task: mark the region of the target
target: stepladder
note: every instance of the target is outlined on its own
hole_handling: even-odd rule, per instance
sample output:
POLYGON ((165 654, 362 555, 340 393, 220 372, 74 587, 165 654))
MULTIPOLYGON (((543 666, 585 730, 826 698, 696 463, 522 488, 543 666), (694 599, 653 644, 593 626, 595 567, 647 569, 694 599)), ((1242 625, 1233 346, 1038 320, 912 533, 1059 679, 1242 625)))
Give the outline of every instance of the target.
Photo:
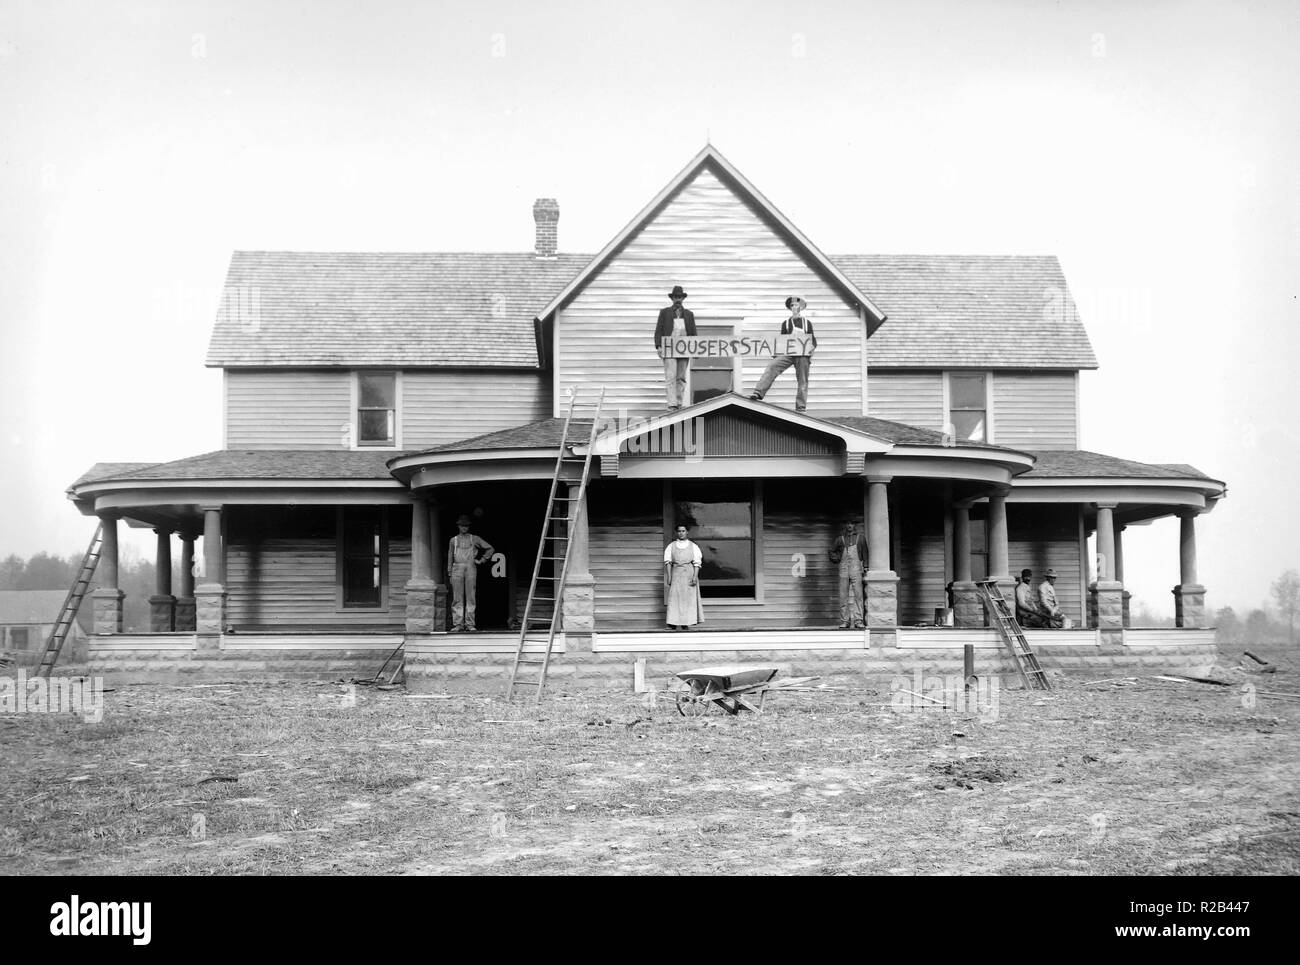
POLYGON ((526 600, 506 696, 510 701, 521 688, 529 688, 534 702, 539 703, 544 690, 557 635, 563 625, 564 591, 569 575, 575 533, 582 524, 586 493, 604 393, 601 388, 594 406, 584 454, 574 454, 571 433, 581 429, 573 423, 580 392, 573 389, 563 423, 534 566, 526 600))
POLYGON ((976 583, 988 609, 990 619, 998 633, 1010 658, 1018 673, 1026 690, 1052 690, 1050 681, 1029 644, 1019 623, 995 580, 983 580, 976 583))

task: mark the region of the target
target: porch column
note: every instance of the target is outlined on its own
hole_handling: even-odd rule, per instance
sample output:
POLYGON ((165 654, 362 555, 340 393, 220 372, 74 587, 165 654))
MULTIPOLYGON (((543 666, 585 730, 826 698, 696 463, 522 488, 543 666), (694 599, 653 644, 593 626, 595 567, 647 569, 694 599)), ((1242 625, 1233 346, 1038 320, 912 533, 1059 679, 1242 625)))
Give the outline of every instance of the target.
POLYGON ((405 630, 407 635, 432 633, 434 629, 435 591, 436 586, 432 578, 432 550, 428 503, 417 495, 412 502, 411 544, 412 562, 411 576, 406 583, 405 630))
POLYGON ((183 530, 180 534, 181 547, 180 587, 176 601, 175 618, 175 630, 193 632, 195 628, 194 570, 194 554, 196 534, 183 530))
MULTIPOLYGON (((569 538, 568 553, 568 570, 563 597, 562 624, 565 634, 566 649, 570 651, 590 651, 595 624, 594 576, 590 573, 588 505, 585 491, 581 500, 574 499, 568 503, 568 521, 566 527, 569 538)), ((567 488, 567 495, 575 498, 578 494, 578 486, 570 484, 567 488)))
POLYGON ((217 639, 225 628, 225 590, 220 581, 222 560, 221 529, 222 506, 218 505, 204 505, 199 507, 204 516, 203 545, 204 574, 203 581, 195 590, 196 610, 196 630, 201 638, 198 649, 215 649, 217 639))
MULTIPOLYGON (((1125 580, 1124 575, 1123 550, 1122 534, 1126 528, 1122 523, 1114 527, 1114 572, 1115 580, 1123 585, 1125 580)), ((1132 594, 1125 588, 1121 593, 1122 599, 1122 621, 1125 628, 1131 626, 1130 611, 1130 602, 1132 594)))
POLYGON ((446 632, 448 624, 448 608, 447 603, 449 591, 447 580, 445 553, 446 547, 440 523, 440 505, 435 497, 429 496, 426 500, 430 549, 430 577, 434 583, 433 612, 432 622, 433 632, 446 632))
POLYGON ((1180 510, 1180 584, 1174 588, 1176 627, 1205 627, 1205 587, 1197 583, 1197 571, 1195 529, 1195 520, 1199 511, 1195 509, 1180 510))
POLYGON ((1010 572, 1009 545, 1006 504, 1008 487, 998 489, 989 495, 988 506, 988 547, 989 579, 996 580, 1003 595, 1014 607, 1013 597, 1015 584, 1010 572))
POLYGON ((1123 586, 1115 577, 1115 539, 1113 511, 1116 507, 1116 503, 1095 503, 1097 544, 1096 578, 1089 588, 1089 611, 1091 625, 1104 632, 1119 630, 1123 628, 1123 586))
POLYGON ((155 573, 155 593, 149 598, 150 610, 150 633, 171 632, 175 627, 176 598, 172 593, 171 531, 165 528, 155 528, 156 540, 155 573))
POLYGON ((962 500, 953 504, 954 550, 954 579, 952 588, 955 625, 959 627, 982 627, 984 623, 984 611, 977 587, 972 580, 971 559, 970 510, 972 501, 962 500))
POLYGON ((96 634, 117 634, 123 631, 123 593, 119 588, 119 579, 117 522, 120 517, 115 513, 102 513, 99 518, 102 526, 100 556, 97 566, 99 588, 92 593, 93 629, 96 634))
MULTIPOLYGON (((898 622, 898 576, 890 567, 890 542, 888 496, 888 485, 893 475, 871 474, 866 476, 866 517, 868 548, 868 565, 864 580, 864 608, 868 630, 895 630, 898 622)), ((888 646, 896 642, 891 632, 888 646)))

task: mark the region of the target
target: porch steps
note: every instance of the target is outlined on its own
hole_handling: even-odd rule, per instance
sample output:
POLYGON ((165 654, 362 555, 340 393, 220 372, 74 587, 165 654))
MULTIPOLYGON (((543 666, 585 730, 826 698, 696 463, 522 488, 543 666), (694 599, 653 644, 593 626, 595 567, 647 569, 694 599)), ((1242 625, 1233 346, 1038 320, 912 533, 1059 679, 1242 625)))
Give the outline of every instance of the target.
POLYGON ((563 596, 569 570, 569 557, 571 546, 569 525, 579 520, 589 479, 592 455, 605 390, 601 387, 594 409, 589 439, 584 457, 569 455, 569 432, 580 392, 573 389, 563 427, 535 562, 506 695, 508 701, 513 699, 517 687, 534 687, 533 702, 539 703, 545 685, 556 634, 562 624, 563 596), (575 495, 571 483, 567 495, 556 495, 564 466, 574 466, 581 463, 580 481, 575 495), (531 653, 525 658, 525 643, 529 630, 547 630, 546 647, 540 656, 531 653), (542 574, 543 561, 558 565, 559 573, 553 584, 553 596, 538 592, 543 581, 542 574), (534 604, 551 604, 550 618, 533 616, 534 604), (571 522, 567 510, 570 503, 578 504, 571 522), (521 676, 521 668, 532 668, 521 676))
POLYGON ((992 616, 994 624, 1021 678, 1026 690, 1038 689, 1051 690, 1051 684, 1039 663, 1022 630, 995 580, 976 581, 976 583, 992 616))
POLYGON ((102 523, 96 528, 77 574, 48 637, 37 667, 36 676, 49 676, 59 657, 76 617, 79 608, 87 592, 101 554, 102 542, 102 523))

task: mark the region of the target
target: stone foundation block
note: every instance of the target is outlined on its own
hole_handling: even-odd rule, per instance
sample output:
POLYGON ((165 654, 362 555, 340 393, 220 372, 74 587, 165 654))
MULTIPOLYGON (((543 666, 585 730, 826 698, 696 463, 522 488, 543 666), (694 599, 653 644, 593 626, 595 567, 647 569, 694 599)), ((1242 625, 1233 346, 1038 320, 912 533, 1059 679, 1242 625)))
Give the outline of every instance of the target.
POLYGON ((195 590, 196 612, 196 631, 200 634, 219 634, 224 631, 225 593, 224 588, 219 584, 203 584, 195 590))
POLYGON ((1187 584, 1174 587, 1173 591, 1175 602, 1175 622, 1177 627, 1198 628, 1206 626, 1205 605, 1206 588, 1198 584, 1187 584))
POLYGON ((93 632, 97 634, 120 634, 123 628, 123 606, 124 594, 121 590, 100 588, 92 592, 93 620, 93 632))
POLYGON ((974 582, 954 582, 952 586, 954 617, 955 626, 969 628, 984 627, 986 623, 983 602, 978 588, 974 582))
POLYGON ((588 573, 576 576, 570 575, 566 581, 562 602, 562 625, 565 632, 589 634, 595 630, 595 581, 588 573))
POLYGON ((196 603, 194 597, 178 597, 175 604, 175 618, 174 625, 176 631, 185 632, 193 632, 196 628, 196 603))
POLYGON ((150 613, 150 633, 171 632, 175 627, 175 620, 176 598, 170 595, 151 595, 149 599, 150 613))
POLYGON ((405 609, 405 633, 413 635, 428 634, 440 631, 445 628, 437 622, 437 585, 431 580, 410 580, 405 585, 406 594, 405 609))
POLYGON ((864 597, 865 621, 868 628, 896 628, 898 623, 898 576, 892 571, 869 571, 864 581, 864 597))
POLYGON ((1113 581, 1097 581, 1089 586, 1089 625, 1103 630, 1112 629, 1119 629, 1123 627, 1123 585, 1113 581))

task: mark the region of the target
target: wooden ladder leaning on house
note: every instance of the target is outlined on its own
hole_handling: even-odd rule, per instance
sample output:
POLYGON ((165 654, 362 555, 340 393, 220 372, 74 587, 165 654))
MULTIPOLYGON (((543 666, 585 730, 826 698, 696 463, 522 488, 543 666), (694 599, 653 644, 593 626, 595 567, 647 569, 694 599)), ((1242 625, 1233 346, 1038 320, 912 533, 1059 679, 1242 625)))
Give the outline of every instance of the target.
POLYGON ((1027 690, 1035 689, 1050 690, 1051 684, 1046 674, 1042 669, 1020 626, 995 580, 985 580, 976 582, 995 626, 1027 690))
POLYGON ((77 574, 48 637, 37 667, 36 676, 48 677, 59 657, 76 617, 79 608, 87 592, 101 554, 102 542, 102 523, 96 528, 77 574))
POLYGON ((603 387, 596 402, 585 457, 567 455, 569 431, 578 399, 578 390, 573 390, 563 427, 538 548, 507 692, 507 701, 513 698, 517 686, 535 687, 534 703, 539 702, 545 684, 556 633, 562 622, 563 598, 569 568, 572 531, 581 516, 604 393, 603 387), (571 483, 566 496, 556 496, 564 468, 581 462, 580 479, 575 492, 571 483), (524 654, 529 629, 546 630, 547 636, 544 652, 524 654), (550 561, 559 572, 551 582, 553 596, 539 595, 543 561, 550 561), (533 615, 534 606, 539 603, 551 605, 550 617, 533 615), (535 668, 536 676, 530 679, 521 677, 521 667, 535 668), (555 555, 547 555, 548 539, 553 546, 555 555), (575 503, 572 519, 568 510, 575 503))

